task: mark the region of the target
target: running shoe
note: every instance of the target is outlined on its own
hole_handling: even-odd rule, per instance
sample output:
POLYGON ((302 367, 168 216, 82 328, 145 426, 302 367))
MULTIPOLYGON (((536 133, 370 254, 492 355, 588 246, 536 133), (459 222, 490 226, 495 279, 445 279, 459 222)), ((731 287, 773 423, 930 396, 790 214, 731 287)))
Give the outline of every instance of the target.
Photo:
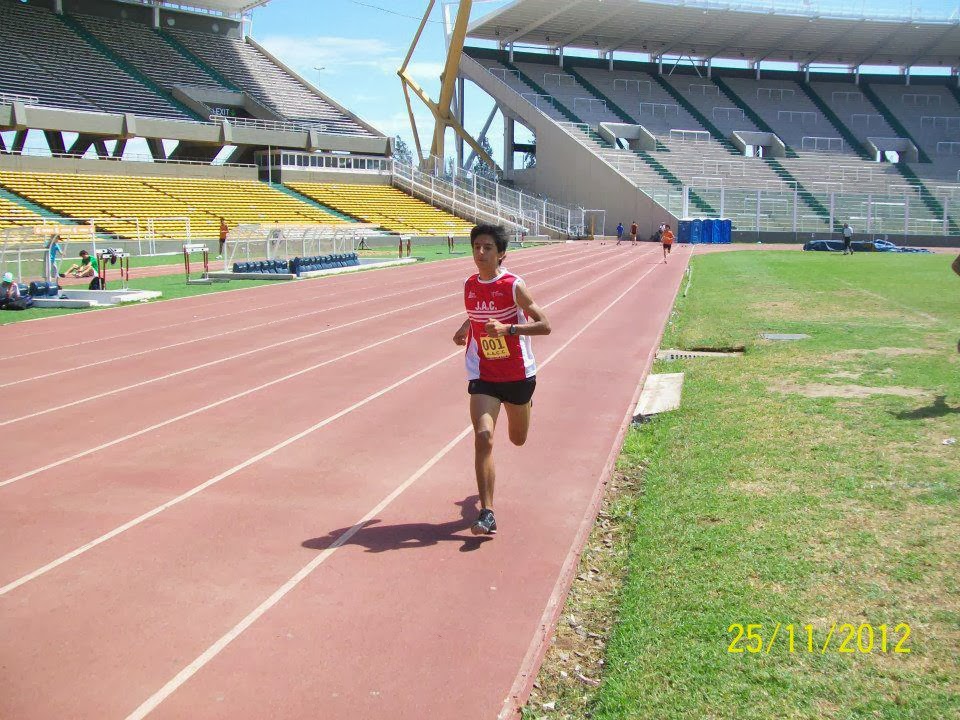
POLYGON ((471 530, 474 535, 495 535, 497 531, 497 527, 495 517, 492 510, 485 508, 480 511, 478 518, 472 526, 471 530))

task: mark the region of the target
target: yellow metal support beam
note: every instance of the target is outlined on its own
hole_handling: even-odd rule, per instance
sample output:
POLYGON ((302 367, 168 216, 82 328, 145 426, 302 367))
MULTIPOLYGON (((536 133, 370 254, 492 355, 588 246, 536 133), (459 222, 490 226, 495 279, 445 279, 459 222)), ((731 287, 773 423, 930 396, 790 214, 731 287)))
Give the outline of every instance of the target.
POLYGON ((491 168, 501 170, 494 160, 460 124, 452 110, 452 102, 472 4, 472 0, 461 0, 450 41, 444 69, 440 77, 441 85, 438 102, 433 102, 426 93, 407 73, 407 68, 435 4, 435 0, 430 1, 403 63, 397 72, 402 84, 420 163, 428 164, 437 159, 442 163, 445 150, 445 135, 448 128, 464 139, 476 153, 479 158, 491 168), (432 113, 435 123, 429 158, 424 158, 417 127, 409 96, 409 90, 414 93, 432 113))

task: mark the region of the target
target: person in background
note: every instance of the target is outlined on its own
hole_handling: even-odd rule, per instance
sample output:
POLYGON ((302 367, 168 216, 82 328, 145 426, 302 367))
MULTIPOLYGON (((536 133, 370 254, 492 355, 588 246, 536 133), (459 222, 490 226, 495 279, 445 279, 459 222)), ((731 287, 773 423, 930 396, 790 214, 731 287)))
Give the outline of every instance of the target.
POLYGON ((96 257, 92 256, 85 250, 81 250, 79 254, 80 260, 80 264, 74 264, 66 272, 59 275, 60 277, 64 277, 68 276, 77 278, 90 277, 96 276, 99 272, 99 263, 96 257))
POLYGON ((843 224, 842 235, 844 247, 843 254, 846 255, 852 255, 853 253, 851 243, 853 235, 853 229, 846 223, 843 224))
POLYGON ((51 282, 59 276, 58 261, 58 256, 62 258, 63 252, 61 244, 61 236, 58 234, 53 236, 48 246, 49 256, 49 268, 47 274, 47 281, 51 282))
POLYGON ((228 232, 228 227, 223 217, 220 218, 219 237, 219 249, 217 259, 222 259, 227 238, 228 232))
POLYGON ((633 246, 636 246, 638 237, 638 226, 636 222, 637 221, 633 221, 630 228, 631 241, 633 246))
POLYGON ((621 243, 623 237, 624 229, 622 222, 619 222, 616 229, 617 235, 617 246, 621 243))
POLYGON ((660 239, 663 250, 663 262, 667 264, 667 256, 671 253, 672 247, 675 237, 671 229, 669 224, 664 224, 660 239))
POLYGON ((9 302, 20 298, 19 286, 14 280, 13 272, 7 272, 3 274, 0 284, 0 308, 5 307, 9 302))

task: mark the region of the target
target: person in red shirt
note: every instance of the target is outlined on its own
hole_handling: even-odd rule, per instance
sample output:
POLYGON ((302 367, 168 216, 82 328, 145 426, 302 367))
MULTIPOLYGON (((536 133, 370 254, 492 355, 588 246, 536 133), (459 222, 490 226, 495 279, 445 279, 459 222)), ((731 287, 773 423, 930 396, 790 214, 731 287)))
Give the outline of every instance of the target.
POLYGON ((493 437, 501 406, 507 415, 509 439, 519 447, 526 442, 530 423, 532 398, 536 385, 536 362, 532 350, 531 336, 550 334, 552 328, 542 309, 535 303, 522 279, 502 267, 508 243, 506 231, 502 226, 478 225, 471 232, 471 245, 478 272, 464 282, 464 301, 468 317, 454 335, 454 343, 466 347, 465 358, 475 443, 475 469, 481 508, 477 519, 471 529, 474 535, 494 535, 497 529, 493 508, 495 473, 493 458, 493 437))
POLYGON ((632 245, 636 246, 638 238, 638 224, 634 221, 631 225, 630 230, 632 245))
POLYGON ((667 256, 670 254, 675 237, 669 225, 666 224, 661 235, 661 240, 663 251, 664 263, 667 263, 667 256))

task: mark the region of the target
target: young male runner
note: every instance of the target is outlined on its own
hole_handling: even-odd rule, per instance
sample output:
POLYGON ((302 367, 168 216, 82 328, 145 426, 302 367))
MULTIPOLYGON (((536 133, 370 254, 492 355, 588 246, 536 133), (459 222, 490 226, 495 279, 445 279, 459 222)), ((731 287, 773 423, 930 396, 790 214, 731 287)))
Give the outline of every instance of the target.
POLYGON ((672 247, 675 237, 669 225, 670 224, 665 224, 660 238, 662 243, 664 263, 667 263, 667 256, 671 253, 672 247))
POLYGON ((471 417, 475 439, 475 469, 481 508, 478 518, 471 528, 474 535, 494 535, 497 529, 493 508, 495 473, 492 451, 495 427, 502 403, 507 416, 509 439, 518 447, 525 443, 530 424, 531 400, 536 384, 536 362, 532 352, 530 336, 550 334, 551 327, 544 313, 533 300, 523 280, 501 266, 508 244, 508 237, 503 226, 479 225, 471 230, 471 246, 478 273, 468 278, 464 285, 464 300, 468 317, 452 338, 457 345, 466 345, 466 364, 471 417))

